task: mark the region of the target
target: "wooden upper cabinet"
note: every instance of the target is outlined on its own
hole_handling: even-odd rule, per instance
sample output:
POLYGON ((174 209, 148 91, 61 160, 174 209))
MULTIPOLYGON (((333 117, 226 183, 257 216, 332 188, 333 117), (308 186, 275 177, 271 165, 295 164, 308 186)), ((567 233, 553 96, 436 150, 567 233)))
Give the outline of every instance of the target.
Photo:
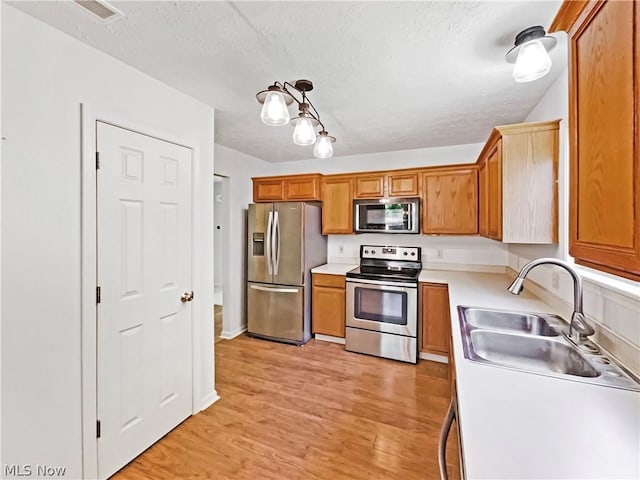
POLYGON ((423 185, 422 232, 426 234, 476 234, 478 230, 478 172, 476 166, 467 166, 428 170, 423 173, 423 185))
POLYGON ((488 164, 485 158, 484 160, 479 163, 478 168, 478 192, 479 196, 478 215, 478 233, 483 236, 488 236, 488 202, 489 198, 488 191, 488 164))
POLYGON ((335 176, 324 176, 323 183, 322 234, 353 234, 353 185, 354 181, 352 176, 337 175, 335 176))
POLYGON ((415 197, 419 195, 419 175, 417 171, 398 171, 394 172, 375 172, 363 174, 356 174, 354 177, 354 198, 359 199, 391 197, 415 197))
POLYGON ((354 198, 381 198, 385 196, 385 176, 381 173, 376 175, 358 175, 354 177, 355 187, 354 198))
POLYGON ((552 26, 553 30, 565 30, 569 33, 570 54, 569 117, 570 153, 570 203, 569 207, 570 253, 581 264, 640 281, 640 127, 637 122, 640 115, 640 1, 600 1, 578 3, 564 2, 552 26))
POLYGON ((253 177, 253 198, 254 202, 294 201, 314 201, 321 200, 321 186, 322 174, 306 174, 299 175, 268 177, 253 177))
POLYGON ((480 202, 482 218, 480 224, 480 234, 505 243, 531 243, 550 244, 557 243, 558 218, 557 209, 557 180, 559 145, 559 120, 555 121, 509 125, 495 127, 480 155, 478 162, 479 168, 484 168, 480 184, 480 202))
POLYGON ((387 187, 388 189, 387 196, 392 197, 415 197, 419 195, 419 176, 418 172, 411 172, 409 173, 392 173, 387 176, 387 187))

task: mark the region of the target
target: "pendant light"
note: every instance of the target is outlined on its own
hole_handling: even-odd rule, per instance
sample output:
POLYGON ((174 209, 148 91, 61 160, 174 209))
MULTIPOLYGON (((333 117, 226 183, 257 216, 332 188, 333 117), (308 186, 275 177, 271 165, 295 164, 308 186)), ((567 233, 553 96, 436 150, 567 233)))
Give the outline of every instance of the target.
POLYGON ((550 71, 552 64, 548 51, 552 50, 557 44, 557 40, 553 37, 547 35, 543 27, 539 26, 534 26, 524 30, 517 35, 515 41, 515 45, 506 55, 506 61, 510 63, 515 63, 513 74, 514 80, 519 83, 530 82, 538 79, 544 76, 550 71))
POLYGON ((260 116, 263 123, 270 126, 281 126, 285 125, 289 122, 290 118, 287 106, 293 102, 293 98, 288 93, 284 91, 278 86, 274 84, 268 87, 268 89, 257 94, 258 101, 263 104, 260 116))
POLYGON ((332 144, 336 139, 328 134, 321 120, 317 110, 307 97, 307 93, 313 89, 313 83, 308 80, 297 80, 293 85, 288 82, 281 83, 277 81, 266 90, 261 91, 255 97, 263 106, 260 114, 263 123, 270 126, 281 126, 289 123, 294 127, 293 136, 293 141, 296 145, 305 146, 315 145, 313 152, 316 158, 330 158, 333 154, 332 144), (298 105, 300 111, 297 117, 290 119, 287 106, 295 101, 298 105), (316 135, 316 128, 321 126, 321 131, 316 135), (301 95, 301 99, 296 98, 295 93, 301 95))
POLYGON ((332 143, 335 142, 335 138, 331 136, 323 129, 319 134, 313 152, 315 157, 323 159, 333 157, 333 150, 332 143))

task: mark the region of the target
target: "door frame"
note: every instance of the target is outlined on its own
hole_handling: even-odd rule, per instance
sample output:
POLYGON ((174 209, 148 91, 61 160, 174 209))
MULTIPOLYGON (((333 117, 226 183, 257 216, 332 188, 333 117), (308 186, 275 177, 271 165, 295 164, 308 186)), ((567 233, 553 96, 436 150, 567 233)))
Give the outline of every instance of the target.
MULTIPOLYGON (((215 388, 202 399, 202 362, 207 356, 201 350, 201 324, 195 319, 200 318, 199 312, 212 309, 213 302, 211 297, 211 308, 205 305, 212 294, 205 294, 207 287, 202 267, 196 259, 201 257, 204 247, 197 234, 207 225, 203 225, 194 207, 206 200, 206 191, 202 191, 197 181, 203 170, 207 170, 207 162, 201 158, 199 150, 194 139, 180 137, 171 132, 159 131, 155 126, 152 130, 147 126, 140 125, 120 109, 98 108, 83 102, 80 106, 81 120, 81 308, 81 384, 82 466, 83 478, 98 478, 98 443, 96 435, 97 419, 97 329, 96 287, 97 271, 97 179, 95 166, 97 146, 96 122, 100 121, 117 127, 179 145, 191 150, 192 172, 191 182, 192 224, 191 286, 196 295, 193 301, 191 312, 192 339, 191 343, 192 391, 192 415, 208 407, 219 399, 215 388)), ((213 319, 211 310, 211 324, 213 319)), ((211 343, 213 349, 213 337, 211 343)))

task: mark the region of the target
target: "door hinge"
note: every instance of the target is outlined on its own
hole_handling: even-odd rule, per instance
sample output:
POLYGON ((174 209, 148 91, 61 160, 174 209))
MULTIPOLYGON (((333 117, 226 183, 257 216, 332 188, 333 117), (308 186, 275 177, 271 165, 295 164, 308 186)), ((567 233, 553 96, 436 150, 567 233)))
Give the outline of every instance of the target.
POLYGON ((102 287, 98 286, 96 288, 96 302, 97 304, 101 303, 101 288, 102 287))
POLYGON ((97 438, 100 438, 101 436, 101 424, 100 420, 97 420, 96 431, 97 438))
POLYGON ((100 168, 99 152, 96 152, 96 170, 100 168))

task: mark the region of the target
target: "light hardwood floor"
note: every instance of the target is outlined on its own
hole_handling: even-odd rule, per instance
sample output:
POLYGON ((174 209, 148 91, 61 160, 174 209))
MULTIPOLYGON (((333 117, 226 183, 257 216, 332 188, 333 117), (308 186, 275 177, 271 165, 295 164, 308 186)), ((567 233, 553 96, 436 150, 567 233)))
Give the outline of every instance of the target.
POLYGON ((219 337, 222 331, 223 324, 222 326, 223 320, 223 306, 219 305, 214 305, 214 342, 217 343, 223 339, 219 337))
MULTIPOLYGON (((437 459, 438 434, 449 402, 448 366, 422 361, 416 366, 348 352, 340 345, 313 340, 302 348, 242 336, 230 341, 216 343, 216 386, 221 399, 204 412, 188 419, 113 477, 118 480, 136 479, 403 479, 439 479, 437 459)), ((450 478, 458 478, 456 444, 450 438, 448 451, 450 478)))

